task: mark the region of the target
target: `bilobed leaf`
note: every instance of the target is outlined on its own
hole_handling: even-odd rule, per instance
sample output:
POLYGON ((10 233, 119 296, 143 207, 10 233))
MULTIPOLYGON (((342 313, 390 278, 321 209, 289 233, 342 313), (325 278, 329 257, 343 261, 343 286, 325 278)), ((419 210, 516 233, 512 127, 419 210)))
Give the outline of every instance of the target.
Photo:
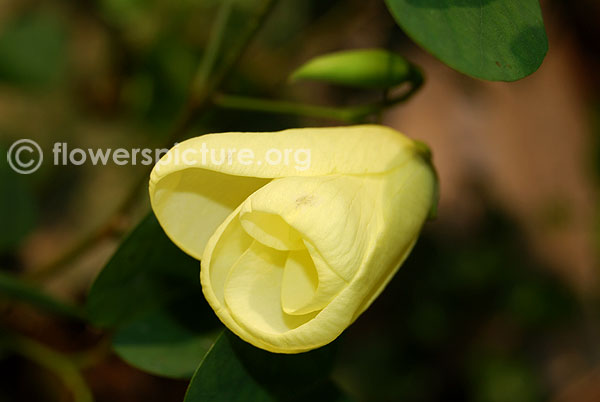
POLYGON ((200 263, 180 251, 166 236, 153 214, 149 214, 121 245, 92 286, 86 306, 91 321, 98 326, 117 327, 112 346, 118 355, 134 366, 154 374, 175 378, 189 378, 213 342, 220 325, 202 293, 199 278, 200 263))
POLYGON ((384 89, 396 86, 413 79, 416 73, 415 67, 400 55, 380 49, 362 49, 336 52, 314 58, 295 70, 291 76, 291 80, 309 80, 320 81, 345 86, 369 89, 384 89))
POLYGON ((497 81, 512 81, 520 79, 536 71, 541 64, 548 48, 542 16, 538 0, 386 0, 387 5, 399 26, 416 42, 451 67, 465 74, 478 78, 497 81))

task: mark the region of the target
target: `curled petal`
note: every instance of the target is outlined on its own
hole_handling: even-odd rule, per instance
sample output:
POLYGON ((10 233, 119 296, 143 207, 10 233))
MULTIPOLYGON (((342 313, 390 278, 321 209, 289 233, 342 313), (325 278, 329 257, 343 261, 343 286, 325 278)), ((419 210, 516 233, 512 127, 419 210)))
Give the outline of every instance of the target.
POLYGON ((431 165, 421 154, 422 146, 390 129, 376 126, 359 126, 346 128, 288 130, 280 133, 232 133, 201 137, 184 142, 169 152, 197 149, 207 143, 213 148, 235 145, 239 149, 249 146, 257 156, 271 147, 311 149, 312 167, 304 171, 293 171, 291 166, 223 164, 199 163, 191 167, 176 163, 158 164, 151 178, 150 191, 153 208, 166 233, 183 249, 196 258, 202 257, 201 280, 205 296, 223 323, 242 338, 258 347, 275 352, 298 353, 330 343, 369 306, 393 276, 414 245, 421 227, 434 201, 436 181, 431 165))

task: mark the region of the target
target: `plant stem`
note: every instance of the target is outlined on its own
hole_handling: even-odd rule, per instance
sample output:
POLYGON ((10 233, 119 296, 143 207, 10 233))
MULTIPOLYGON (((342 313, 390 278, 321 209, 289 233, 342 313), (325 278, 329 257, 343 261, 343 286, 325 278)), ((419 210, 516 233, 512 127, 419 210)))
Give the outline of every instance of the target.
MULTIPOLYGON (((176 140, 181 137, 194 121, 195 117, 211 106, 210 100, 213 95, 223 84, 235 68, 251 42, 275 6, 278 0, 265 0, 262 7, 254 18, 249 24, 247 29, 240 39, 226 54, 222 66, 209 81, 208 77, 215 64, 218 51, 222 45, 224 33, 230 13, 230 1, 225 2, 220 10, 218 18, 204 57, 192 81, 190 88, 190 94, 186 105, 176 120, 172 128, 165 137, 163 147, 169 146, 176 140)), ((114 223, 117 218, 127 212, 137 200, 140 188, 147 182, 149 170, 146 170, 132 187, 127 195, 110 216, 107 220, 78 241, 58 257, 47 264, 35 270, 28 276, 33 280, 42 280, 52 276, 63 270, 67 265, 99 240, 114 233, 114 223)))
POLYGON ((74 402, 93 402, 93 396, 83 377, 74 363, 68 358, 62 354, 51 349, 33 340, 22 337, 12 337, 7 339, 6 346, 18 354, 34 362, 55 374, 71 392, 74 402))
POLYGON ((9 300, 14 300, 26 302, 36 307, 52 313, 67 317, 72 319, 83 320, 84 312, 76 306, 68 304, 54 298, 28 283, 10 274, 0 271, 0 293, 9 300))
POLYGON ((217 60, 224 39, 228 21, 233 7, 233 0, 223 0, 216 16, 208 44, 192 85, 192 92, 199 92, 204 89, 217 60))
POLYGON ((351 108, 345 108, 315 105, 296 102, 284 101, 233 95, 220 94, 213 97, 213 103, 217 106, 222 108, 261 112, 280 114, 287 114, 336 120, 350 123, 354 121, 351 108))
MULTIPOLYGON (((187 104, 170 134, 167 137, 165 146, 168 146, 183 134, 189 127, 194 122, 194 118, 202 111, 211 106, 211 98, 219 89, 228 78, 245 53, 246 50, 276 5, 279 0, 265 0, 262 7, 257 14, 254 19, 250 22, 246 31, 242 36, 240 40, 233 45, 226 54, 220 67, 214 74, 210 80, 204 78, 206 66, 200 66, 192 82, 196 84, 192 88, 187 104), (203 87, 198 86, 198 82, 204 83, 203 87)), ((221 38, 213 36, 212 40, 221 42, 221 38)), ((213 56, 208 52, 209 61, 206 62, 207 65, 213 56)))
POLYGON ((391 99, 386 96, 382 101, 357 106, 347 107, 320 106, 306 103, 267 99, 225 94, 218 94, 213 97, 212 102, 217 106, 222 108, 280 114, 287 114, 336 120, 347 123, 356 123, 361 122, 370 115, 382 112, 387 108, 405 101, 413 95, 422 86, 423 80, 420 73, 415 73, 409 89, 401 95, 391 99))

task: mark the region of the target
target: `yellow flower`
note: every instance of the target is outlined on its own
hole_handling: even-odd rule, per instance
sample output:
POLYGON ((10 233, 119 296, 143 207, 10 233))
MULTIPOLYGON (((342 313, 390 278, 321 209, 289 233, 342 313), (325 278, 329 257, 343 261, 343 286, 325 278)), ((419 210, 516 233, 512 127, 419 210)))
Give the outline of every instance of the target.
POLYGON ((201 284, 206 298, 222 322, 232 331, 249 343, 272 352, 297 353, 320 347, 334 340, 374 301, 405 259, 415 243, 422 225, 436 201, 436 178, 425 146, 383 126, 366 125, 349 127, 293 129, 275 133, 229 133, 205 135, 182 142, 170 150, 153 169, 150 181, 150 195, 153 210, 166 233, 181 249, 201 261, 201 284))

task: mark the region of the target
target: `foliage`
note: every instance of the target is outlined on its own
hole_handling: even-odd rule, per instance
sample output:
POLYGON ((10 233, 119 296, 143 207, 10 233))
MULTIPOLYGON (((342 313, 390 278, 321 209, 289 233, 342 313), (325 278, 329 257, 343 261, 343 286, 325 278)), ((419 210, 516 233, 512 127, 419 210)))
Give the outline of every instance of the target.
POLYGON ((477 78, 498 81, 512 81, 520 79, 534 72, 541 65, 548 48, 547 40, 538 0, 385 0, 397 22, 408 35, 442 61, 454 69, 477 78))
POLYGON ((209 307, 199 290, 198 262, 182 252, 167 238, 153 215, 148 215, 124 242, 98 277, 90 291, 87 301, 88 316, 95 325, 116 328, 113 344, 116 353, 132 364, 155 374, 178 378, 189 378, 210 346, 215 335, 216 321, 209 307))

